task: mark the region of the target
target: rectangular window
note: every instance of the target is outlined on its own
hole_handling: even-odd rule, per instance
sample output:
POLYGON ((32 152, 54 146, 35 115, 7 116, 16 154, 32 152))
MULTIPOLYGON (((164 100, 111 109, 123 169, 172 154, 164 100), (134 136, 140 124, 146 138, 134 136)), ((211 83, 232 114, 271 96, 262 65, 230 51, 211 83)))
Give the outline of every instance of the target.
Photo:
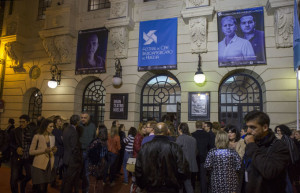
POLYGON ((144 0, 144 2, 157 1, 155 0, 144 0))
POLYGON ((89 0, 88 9, 90 11, 97 10, 101 9, 110 8, 110 4, 109 0, 89 0))
POLYGON ((38 14, 38 18, 39 20, 44 19, 45 19, 45 12, 46 8, 50 7, 51 5, 51 0, 39 0, 38 14))
POLYGON ((10 16, 12 14, 13 10, 13 0, 10 0, 9 14, 10 16))

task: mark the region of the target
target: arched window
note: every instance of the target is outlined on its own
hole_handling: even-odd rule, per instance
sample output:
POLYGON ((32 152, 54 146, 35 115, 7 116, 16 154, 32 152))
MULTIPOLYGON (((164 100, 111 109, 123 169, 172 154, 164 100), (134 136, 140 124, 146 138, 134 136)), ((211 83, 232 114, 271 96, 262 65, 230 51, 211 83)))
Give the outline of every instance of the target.
POLYGON ((180 111, 181 91, 180 85, 178 81, 175 77, 171 77, 166 75, 159 75, 154 77, 153 77, 146 82, 142 90, 141 103, 140 120, 143 121, 151 120, 153 119, 157 121, 163 121, 163 117, 167 116, 171 118, 171 121, 180 115, 180 111))
POLYGON ((263 111, 262 98, 262 90, 257 80, 251 76, 247 74, 242 73, 238 73, 230 76, 225 79, 221 84, 219 88, 219 120, 226 124, 230 124, 235 125, 239 128, 242 128, 244 124, 244 117, 247 113, 251 111, 256 110, 263 111))
POLYGON ((39 89, 36 89, 31 95, 29 101, 29 107, 28 114, 31 120, 36 122, 38 116, 41 116, 42 112, 42 106, 43 98, 42 94, 39 89))
POLYGON ((99 122, 103 123, 104 122, 105 102, 105 97, 106 93, 105 89, 102 84, 104 83, 102 81, 98 79, 91 82, 90 82, 84 90, 82 102, 82 111, 86 111, 90 114, 92 122, 93 121, 97 126, 99 122))

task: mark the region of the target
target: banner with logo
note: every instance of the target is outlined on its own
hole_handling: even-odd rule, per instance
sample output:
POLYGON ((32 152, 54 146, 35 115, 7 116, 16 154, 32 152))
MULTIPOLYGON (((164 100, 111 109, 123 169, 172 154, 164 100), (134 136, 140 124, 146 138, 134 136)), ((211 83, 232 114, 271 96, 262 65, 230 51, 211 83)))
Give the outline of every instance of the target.
POLYGON ((106 71, 105 65, 107 48, 108 32, 109 31, 105 28, 99 28, 95 29, 92 29, 79 31, 78 36, 77 52, 76 63, 76 69, 75 74, 86 74, 105 73, 106 71))
POLYGON ((138 70, 141 71, 159 69, 177 69, 177 18, 172 18, 170 19, 165 19, 148 21, 140 22, 139 41, 138 67, 138 70))
POLYGON ((263 7, 256 7, 247 9, 230 11, 222 12, 217 12, 218 30, 218 61, 220 67, 225 66, 240 66, 251 65, 266 64, 265 40, 264 21, 264 11, 263 7))

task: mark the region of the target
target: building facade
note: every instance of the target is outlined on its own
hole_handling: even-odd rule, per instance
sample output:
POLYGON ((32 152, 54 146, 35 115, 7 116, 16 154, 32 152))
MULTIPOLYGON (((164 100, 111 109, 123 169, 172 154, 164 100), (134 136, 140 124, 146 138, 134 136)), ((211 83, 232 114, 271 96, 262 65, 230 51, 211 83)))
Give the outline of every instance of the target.
POLYGON ((209 93, 208 108, 206 120, 215 121, 221 121, 239 125, 243 125, 243 117, 247 112, 255 109, 264 111, 270 115, 272 127, 279 124, 287 124, 293 127, 296 120, 296 75, 293 68, 293 0, 265 0, 255 1, 239 0, 155 0, 151 1, 137 0, 17 0, 6 1, 1 38, 0 57, 0 96, 4 105, 0 113, 0 127, 4 129, 9 118, 17 119, 22 114, 29 114, 34 121, 39 114, 48 117, 55 115, 60 115, 67 120, 73 113, 78 114, 83 110, 91 111, 94 122, 103 122, 109 127, 114 119, 110 118, 110 104, 111 94, 128 93, 128 113, 126 119, 120 120, 128 129, 132 126, 138 126, 139 121, 151 118, 161 121, 164 116, 168 115, 188 124, 194 130, 194 121, 189 110, 192 103, 191 93, 203 92, 209 93), (224 11, 245 9, 255 7, 264 7, 264 21, 266 64, 258 65, 218 67, 218 34, 217 13, 224 11), (138 71, 139 26, 141 21, 157 20, 168 18, 178 18, 177 48, 177 69, 167 70, 138 71), (79 31, 92 29, 106 27, 109 31, 106 59, 106 73, 75 74, 77 44, 79 31), (122 86, 116 86, 112 85, 112 79, 116 72, 115 63, 118 58, 122 66, 122 86), (204 84, 196 84, 193 78, 198 66, 200 53, 202 69, 207 78, 204 84), (48 82, 52 77, 51 70, 61 70, 61 77, 60 84, 54 89, 48 87, 48 82))

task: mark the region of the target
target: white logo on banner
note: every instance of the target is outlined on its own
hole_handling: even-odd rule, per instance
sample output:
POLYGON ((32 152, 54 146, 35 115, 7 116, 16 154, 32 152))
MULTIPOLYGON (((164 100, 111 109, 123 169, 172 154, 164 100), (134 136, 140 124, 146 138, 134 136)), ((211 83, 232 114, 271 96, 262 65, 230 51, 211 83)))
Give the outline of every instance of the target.
POLYGON ((148 45, 152 43, 154 41, 156 44, 157 42, 157 37, 154 33, 157 31, 155 30, 151 30, 146 34, 147 33, 143 32, 143 38, 146 42, 145 41, 144 45, 148 45))

